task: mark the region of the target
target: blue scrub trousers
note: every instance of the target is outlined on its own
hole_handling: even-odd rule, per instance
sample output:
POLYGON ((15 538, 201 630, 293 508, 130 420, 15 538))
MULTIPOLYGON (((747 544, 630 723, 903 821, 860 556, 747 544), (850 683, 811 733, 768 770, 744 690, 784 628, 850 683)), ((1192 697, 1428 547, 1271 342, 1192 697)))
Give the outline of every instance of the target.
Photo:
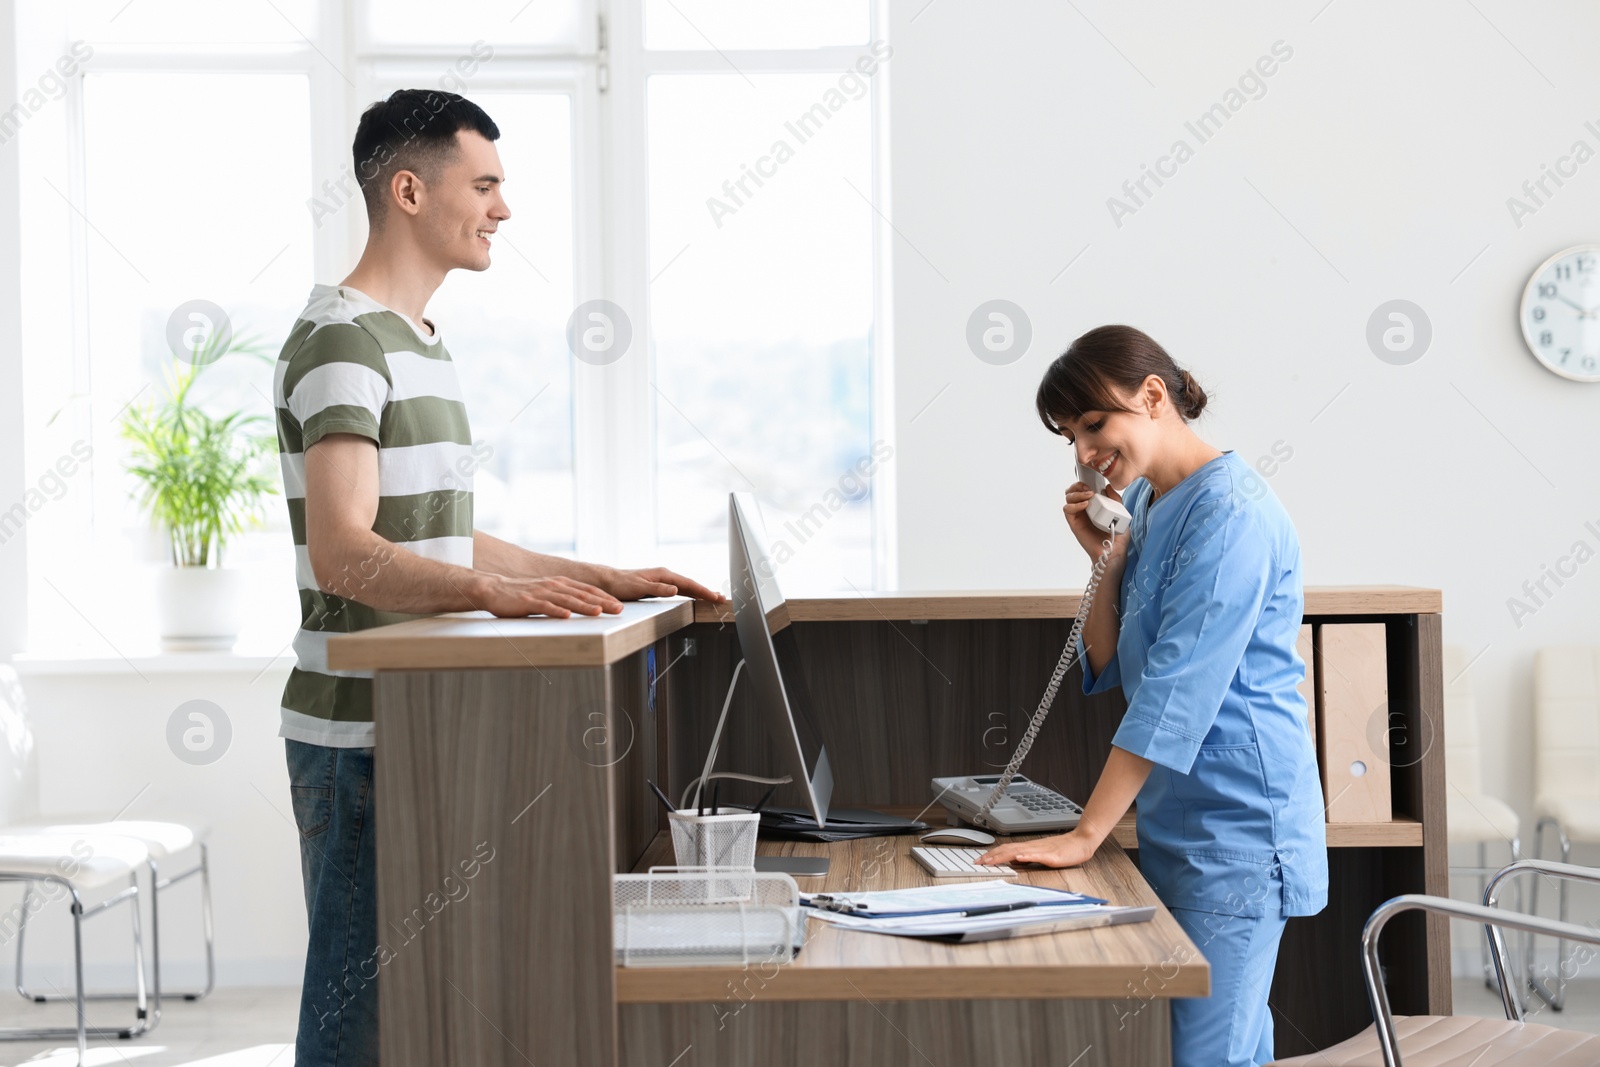
POLYGON ((1207 998, 1174 998, 1171 1002, 1172 1067, 1254 1067, 1273 1061, 1273 1021, 1268 1003, 1278 950, 1286 920, 1281 914, 1242 916, 1218 910, 1196 910, 1174 907, 1169 910, 1205 957, 1211 971, 1211 995, 1207 998))

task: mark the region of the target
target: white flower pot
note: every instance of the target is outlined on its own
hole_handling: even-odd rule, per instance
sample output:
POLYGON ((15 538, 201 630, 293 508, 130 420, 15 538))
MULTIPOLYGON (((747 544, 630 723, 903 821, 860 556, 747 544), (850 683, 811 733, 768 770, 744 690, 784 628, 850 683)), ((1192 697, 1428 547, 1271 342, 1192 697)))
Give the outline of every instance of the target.
POLYGON ((157 600, 162 648, 166 651, 210 651, 231 649, 237 638, 243 611, 243 571, 224 568, 186 567, 164 567, 157 574, 157 600))

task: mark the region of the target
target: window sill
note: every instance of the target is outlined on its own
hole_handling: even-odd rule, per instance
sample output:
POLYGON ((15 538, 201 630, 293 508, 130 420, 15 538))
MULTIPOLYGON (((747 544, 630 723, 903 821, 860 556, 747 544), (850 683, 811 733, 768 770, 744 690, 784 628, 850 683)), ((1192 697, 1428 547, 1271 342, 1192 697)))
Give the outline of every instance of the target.
POLYGON ((125 656, 66 652, 33 652, 16 654, 10 663, 22 677, 39 677, 81 675, 158 675, 233 673, 259 675, 274 670, 286 673, 295 663, 294 651, 286 647, 277 653, 258 650, 190 652, 164 652, 146 651, 125 656))

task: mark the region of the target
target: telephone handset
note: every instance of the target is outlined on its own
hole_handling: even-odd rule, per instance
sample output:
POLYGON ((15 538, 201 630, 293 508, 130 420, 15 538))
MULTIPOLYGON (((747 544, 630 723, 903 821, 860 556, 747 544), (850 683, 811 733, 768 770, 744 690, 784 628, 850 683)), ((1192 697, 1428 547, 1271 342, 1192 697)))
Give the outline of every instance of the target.
POLYGON ((1126 533, 1131 525, 1131 515, 1122 503, 1105 495, 1109 483, 1096 469, 1078 462, 1077 473, 1079 480, 1087 484, 1096 495, 1090 499, 1086 513, 1091 523, 1104 533, 1126 533))
POLYGON ((937 800, 958 817, 1001 833, 1030 832, 1075 826, 1082 808, 1041 785, 1018 777, 1018 772, 1049 712, 1062 680, 1076 659, 1077 646, 1095 595, 1111 555, 1116 534, 1128 531, 1132 519, 1124 505, 1104 494, 1108 483, 1096 470, 1080 463, 1077 476, 1095 492, 1086 512, 1092 524, 1107 534, 1082 596, 1066 644, 1035 713, 1005 771, 997 778, 989 775, 932 779, 937 800))

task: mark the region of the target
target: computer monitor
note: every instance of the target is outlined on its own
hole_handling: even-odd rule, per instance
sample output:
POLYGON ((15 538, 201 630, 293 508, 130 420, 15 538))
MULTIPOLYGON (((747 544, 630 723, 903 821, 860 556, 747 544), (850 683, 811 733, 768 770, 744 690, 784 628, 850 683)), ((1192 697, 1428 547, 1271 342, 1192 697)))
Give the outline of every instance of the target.
POLYGON ((834 782, 826 750, 814 727, 810 697, 785 601, 776 579, 759 520, 758 504, 748 492, 730 495, 729 529, 730 575, 737 632, 745 664, 745 677, 759 716, 778 743, 785 772, 801 785, 806 803, 820 828, 825 825, 834 782))

